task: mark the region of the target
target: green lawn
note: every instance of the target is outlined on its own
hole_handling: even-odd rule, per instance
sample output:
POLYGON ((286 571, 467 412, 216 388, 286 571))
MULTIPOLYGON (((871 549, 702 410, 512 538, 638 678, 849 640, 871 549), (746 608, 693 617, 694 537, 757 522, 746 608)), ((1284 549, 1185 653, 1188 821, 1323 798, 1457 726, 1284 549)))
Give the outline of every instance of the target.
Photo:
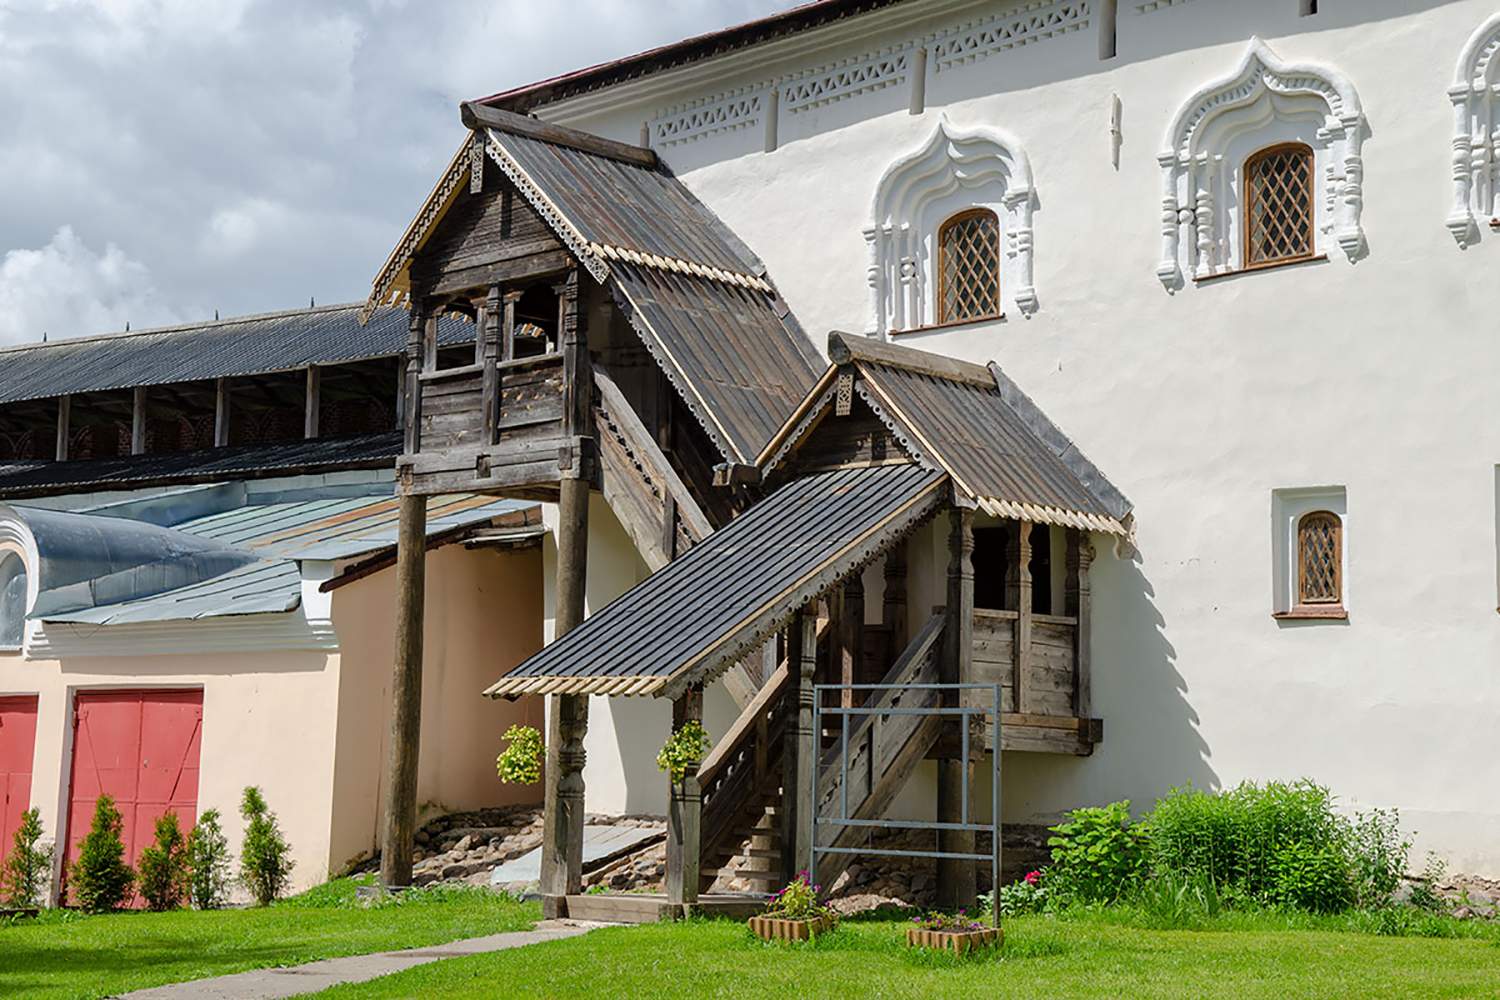
POLYGON ((55 998, 97 997, 133 989, 265 967, 291 965, 330 957, 436 944, 501 931, 528 929, 539 917, 538 908, 480 889, 451 892, 418 892, 374 909, 355 902, 353 882, 342 879, 264 909, 153 913, 133 912, 94 916, 48 910, 40 918, 0 926, 0 997, 55 998))
POLYGON ((1346 925, 1307 918, 1229 917, 1204 930, 1153 930, 1121 923, 1115 917, 1058 918, 1035 916, 1008 920, 1005 950, 988 958, 962 960, 905 949, 903 922, 850 921, 813 945, 761 944, 740 924, 723 921, 601 929, 584 936, 498 953, 442 961, 367 983, 328 990, 319 997, 493 997, 501 983, 506 997, 799 997, 963 997, 1223 997, 1241 1000, 1258 997, 1500 997, 1500 936, 1489 930, 1463 930, 1478 938, 1387 937, 1330 928, 1346 925))

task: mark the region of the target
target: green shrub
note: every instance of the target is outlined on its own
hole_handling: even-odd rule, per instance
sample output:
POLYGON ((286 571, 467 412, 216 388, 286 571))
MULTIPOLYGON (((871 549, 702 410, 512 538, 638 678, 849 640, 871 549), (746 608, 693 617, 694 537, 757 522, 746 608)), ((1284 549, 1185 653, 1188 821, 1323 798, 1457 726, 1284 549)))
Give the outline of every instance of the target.
POLYGON ((1337 913, 1348 909, 1353 901, 1352 883, 1344 845, 1339 843, 1321 846, 1295 842, 1280 847, 1272 860, 1270 870, 1272 883, 1268 901, 1316 913, 1337 913))
POLYGON ((540 731, 534 727, 516 724, 509 727, 502 737, 509 743, 506 748, 497 758, 497 773, 502 782, 515 784, 532 785, 540 781, 544 742, 540 731))
POLYGON ((1371 909, 1389 905, 1406 872, 1411 842, 1401 837, 1397 810, 1376 810, 1358 814, 1350 824, 1347 839, 1354 904, 1360 908, 1371 909))
POLYGON ((179 908, 187 896, 190 886, 189 858, 186 839, 183 835, 176 814, 169 811, 158 818, 155 824, 155 839, 153 844, 142 851, 138 861, 138 880, 140 893, 145 898, 148 908, 154 911, 163 911, 179 908))
POLYGON ((1428 852, 1422 873, 1413 885, 1410 900, 1413 905, 1421 909, 1435 912, 1445 908, 1446 901, 1437 890, 1438 885, 1442 882, 1446 872, 1446 862, 1433 852, 1428 852))
POLYGON ((215 909, 224 905, 227 897, 230 864, 227 842, 220 825, 220 815, 217 809, 208 809, 203 812, 187 840, 187 848, 190 872, 190 893, 192 904, 201 910, 215 909))
POLYGON ((1131 825, 1128 800, 1101 807, 1077 809, 1069 813, 1064 822, 1049 831, 1054 835, 1048 839, 1052 860, 1047 877, 1048 889, 1064 898, 1084 902, 1113 902, 1134 888, 1145 872, 1145 837, 1142 828, 1131 825))
POLYGON ((1044 871, 1031 871, 1023 879, 1001 886, 998 891, 979 896, 981 917, 993 913, 997 896, 1000 915, 1005 917, 1040 912, 1048 906, 1050 892, 1044 883, 1044 871))
POLYGON ((241 850, 240 865, 241 879, 257 904, 264 907, 285 893, 294 864, 289 856, 290 848, 280 831, 275 814, 271 812, 259 788, 251 785, 245 788, 240 812, 248 822, 241 850))
POLYGON ((116 908, 129 898, 135 878, 134 871, 124 862, 123 820, 111 796, 104 794, 97 801, 89 832, 80 844, 79 853, 69 872, 69 878, 75 901, 83 911, 94 913, 105 912, 116 908))
POLYGON ((33 808, 22 813, 22 820, 15 832, 10 853, 0 874, 0 894, 10 907, 23 908, 40 906, 50 880, 53 851, 51 845, 39 846, 42 831, 39 809, 33 808))

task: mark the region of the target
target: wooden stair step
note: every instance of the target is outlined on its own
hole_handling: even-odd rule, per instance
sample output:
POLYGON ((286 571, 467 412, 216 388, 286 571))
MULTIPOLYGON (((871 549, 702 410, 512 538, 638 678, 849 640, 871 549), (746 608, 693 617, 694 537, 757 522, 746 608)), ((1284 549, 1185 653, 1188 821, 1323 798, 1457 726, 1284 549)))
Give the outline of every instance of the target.
POLYGON ((712 880, 721 877, 729 877, 757 883, 772 884, 781 880, 780 874, 775 872, 758 872, 732 868, 707 869, 700 872, 700 879, 712 880))
POLYGON ((750 848, 737 853, 742 857, 753 859, 780 860, 782 856, 782 852, 778 850, 755 848, 750 848))

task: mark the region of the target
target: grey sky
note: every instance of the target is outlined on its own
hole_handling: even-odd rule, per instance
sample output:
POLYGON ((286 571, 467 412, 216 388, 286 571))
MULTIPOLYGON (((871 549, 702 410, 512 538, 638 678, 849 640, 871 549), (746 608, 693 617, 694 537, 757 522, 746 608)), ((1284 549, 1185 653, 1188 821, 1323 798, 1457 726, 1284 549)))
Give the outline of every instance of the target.
POLYGON ((211 318, 216 308, 226 315, 364 298, 374 273, 462 137, 457 102, 791 6, 788 0, 51 0, 0 0, 0 345, 69 336, 211 318))

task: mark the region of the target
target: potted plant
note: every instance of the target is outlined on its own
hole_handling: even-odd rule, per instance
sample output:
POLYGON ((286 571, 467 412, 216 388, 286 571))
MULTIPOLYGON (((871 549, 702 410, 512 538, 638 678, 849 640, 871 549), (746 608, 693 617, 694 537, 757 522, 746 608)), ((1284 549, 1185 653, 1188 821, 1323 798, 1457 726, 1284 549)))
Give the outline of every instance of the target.
POLYGON ((832 928, 836 922, 836 914, 818 901, 818 897, 821 887, 810 883, 809 872, 803 871, 774 897, 764 914, 749 919, 748 924, 753 933, 763 940, 785 940, 796 941, 807 940, 832 928))
POLYGON ((968 917, 965 911, 961 910, 956 914, 931 912, 924 916, 916 916, 912 918, 913 925, 907 929, 907 942, 909 946, 949 950, 961 956, 975 949, 999 944, 1003 939, 1003 932, 999 927, 987 926, 968 917))
POLYGON ((539 729, 526 725, 514 724, 507 729, 502 738, 508 742, 507 748, 497 757, 497 774, 502 782, 511 784, 532 785, 540 782, 542 763, 546 747, 539 729))

